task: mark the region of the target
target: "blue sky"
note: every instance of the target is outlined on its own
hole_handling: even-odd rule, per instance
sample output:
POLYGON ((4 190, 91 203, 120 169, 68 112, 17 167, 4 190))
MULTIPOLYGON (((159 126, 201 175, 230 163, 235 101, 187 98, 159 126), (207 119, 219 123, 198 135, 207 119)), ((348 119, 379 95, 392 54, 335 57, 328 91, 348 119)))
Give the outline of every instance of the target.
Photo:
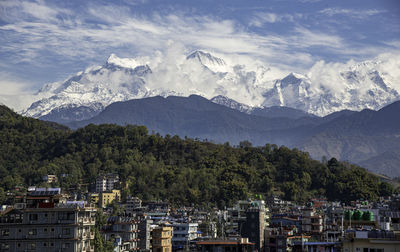
POLYGON ((197 49, 228 55, 244 55, 261 61, 268 65, 292 71, 305 71, 321 60, 328 62, 346 62, 352 59, 359 61, 373 58, 382 53, 398 54, 400 50, 400 1, 396 0, 323 1, 313 0, 277 0, 273 1, 247 0, 202 1, 198 0, 160 1, 143 0, 129 1, 61 1, 53 0, 23 1, 0 1, 0 94, 17 94, 36 90, 45 83, 61 80, 89 66, 103 64, 110 54, 114 53, 121 57, 152 56, 157 51, 163 52, 176 43, 187 52, 197 49))

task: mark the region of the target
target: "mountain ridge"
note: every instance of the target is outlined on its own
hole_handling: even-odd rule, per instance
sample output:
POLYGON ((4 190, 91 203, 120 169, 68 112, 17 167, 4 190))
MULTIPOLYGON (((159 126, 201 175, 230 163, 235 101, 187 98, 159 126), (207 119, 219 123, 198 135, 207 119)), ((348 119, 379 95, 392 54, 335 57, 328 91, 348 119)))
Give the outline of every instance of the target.
POLYGON ((397 84, 400 80, 395 76, 391 74, 384 61, 380 60, 353 63, 340 69, 333 73, 326 74, 313 70, 306 74, 293 73, 277 75, 272 68, 257 63, 253 66, 237 63, 230 63, 207 52, 197 50, 182 59, 174 61, 162 55, 157 60, 150 57, 120 58, 114 54, 110 55, 103 66, 91 67, 63 81, 44 85, 31 99, 36 101, 22 112, 23 115, 39 118, 56 111, 71 108, 78 110, 81 106, 91 108, 85 116, 82 112, 75 120, 88 119, 98 112, 99 102, 105 107, 114 102, 160 95, 165 96, 171 95, 188 96, 192 94, 200 95, 208 99, 223 96, 242 104, 242 109, 250 110, 267 107, 282 106, 290 107, 311 114, 322 116, 345 109, 359 111, 366 108, 377 110, 394 101, 400 100, 400 88, 397 84))
MULTIPOLYGON (((400 120, 389 120, 400 111, 400 101, 392 104, 377 111, 366 110, 359 112, 344 111, 333 116, 320 117, 308 116, 285 117, 263 116, 248 114, 213 102, 197 95, 192 95, 188 97, 163 97, 159 96, 114 103, 92 119, 78 122, 72 122, 67 125, 73 128, 78 128, 92 123, 96 124, 113 123, 121 125, 133 124, 138 125, 145 125, 149 130, 163 134, 185 136, 193 138, 206 139, 220 143, 229 142, 233 144, 238 144, 242 141, 246 140, 258 146, 262 146, 267 143, 296 147, 308 152, 314 159, 320 159, 324 156, 328 158, 333 157, 355 163, 361 163, 366 160, 375 157, 378 161, 380 155, 400 148, 400 120)), ((393 176, 400 176, 400 171, 394 170, 386 175, 393 176)), ((387 162, 393 161, 393 166, 398 162, 393 158, 387 162)), ((379 169, 374 169, 369 166, 372 171, 379 173, 379 169)))

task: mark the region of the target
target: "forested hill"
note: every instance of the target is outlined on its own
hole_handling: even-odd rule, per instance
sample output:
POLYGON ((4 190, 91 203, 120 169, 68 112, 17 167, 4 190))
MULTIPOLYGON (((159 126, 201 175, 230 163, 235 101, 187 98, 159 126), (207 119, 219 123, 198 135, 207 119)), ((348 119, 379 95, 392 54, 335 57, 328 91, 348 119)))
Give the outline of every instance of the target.
POLYGON ((160 199, 175 204, 217 205, 222 206, 229 205, 238 199, 244 199, 254 194, 281 193, 286 199, 301 201, 314 196, 325 196, 332 200, 348 201, 360 198, 374 200, 380 195, 390 194, 393 188, 362 168, 339 162, 335 158, 323 163, 313 160, 305 153, 298 150, 267 144, 261 147, 251 147, 248 142, 242 142, 239 147, 233 147, 228 144, 216 144, 190 139, 150 134, 144 126, 89 125, 74 132, 55 125, 17 115, 5 106, 0 106, 0 190, 10 190, 18 186, 35 185, 41 183, 42 176, 46 174, 56 174, 60 179, 59 184, 64 188, 81 183, 92 183, 99 174, 117 172, 128 184, 127 192, 145 200, 160 199), (69 174, 64 178, 60 174, 69 174))

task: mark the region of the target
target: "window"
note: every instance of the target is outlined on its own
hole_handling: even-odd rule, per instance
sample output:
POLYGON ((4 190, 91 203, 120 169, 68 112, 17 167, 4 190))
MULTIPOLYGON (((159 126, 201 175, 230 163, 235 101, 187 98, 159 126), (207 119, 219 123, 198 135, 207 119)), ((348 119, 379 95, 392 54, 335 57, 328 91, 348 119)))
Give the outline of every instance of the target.
POLYGON ((7 243, 0 243, 0 249, 4 250, 9 249, 9 244, 7 243))
POLYGON ((62 231, 63 236, 64 235, 68 235, 71 234, 71 229, 69 228, 63 228, 62 231))
POLYGON ((70 243, 63 243, 62 246, 63 249, 70 248, 70 243))
POLYGON ((47 233, 48 231, 48 229, 46 228, 44 228, 44 232, 47 233))
POLYGON ((28 234, 31 235, 36 235, 37 234, 37 230, 35 229, 29 229, 28 234))
POLYGON ((30 214, 29 216, 29 220, 32 221, 38 220, 38 214, 30 214))
POLYGON ((1 231, 1 236, 9 236, 10 234, 10 233, 9 229, 4 229, 2 230, 1 231))
POLYGON ((36 243, 28 243, 28 249, 32 250, 36 250, 36 243))
POLYGON ((58 220, 73 220, 75 219, 75 215, 74 212, 60 212, 58 215, 58 220))
POLYGON ((46 247, 47 247, 47 243, 43 243, 43 246, 46 247))

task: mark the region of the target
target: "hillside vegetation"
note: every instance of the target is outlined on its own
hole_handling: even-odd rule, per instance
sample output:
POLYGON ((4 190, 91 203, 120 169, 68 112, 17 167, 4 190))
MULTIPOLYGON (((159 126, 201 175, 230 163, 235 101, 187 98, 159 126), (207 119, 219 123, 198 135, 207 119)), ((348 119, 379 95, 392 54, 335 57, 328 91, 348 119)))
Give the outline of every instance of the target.
POLYGON ((334 158, 324 163, 312 160, 308 154, 295 149, 266 144, 261 147, 252 147, 248 141, 241 142, 239 146, 233 147, 228 144, 216 144, 204 141, 167 135, 163 137, 157 134, 149 134, 146 128, 142 126, 91 125, 72 131, 55 124, 50 124, 34 119, 20 116, 4 106, 0 106, 0 190, 4 196, 4 191, 11 190, 17 186, 25 186, 39 184, 43 175, 56 174, 60 178, 59 185, 66 189, 81 183, 92 183, 99 174, 118 173, 128 186, 124 192, 137 196, 145 200, 164 200, 174 204, 209 206, 221 206, 231 205, 234 201, 258 194, 280 193, 288 200, 303 201, 315 196, 325 196, 330 200, 348 201, 358 199, 376 200, 378 196, 391 194, 392 186, 357 166, 339 162, 334 158))

